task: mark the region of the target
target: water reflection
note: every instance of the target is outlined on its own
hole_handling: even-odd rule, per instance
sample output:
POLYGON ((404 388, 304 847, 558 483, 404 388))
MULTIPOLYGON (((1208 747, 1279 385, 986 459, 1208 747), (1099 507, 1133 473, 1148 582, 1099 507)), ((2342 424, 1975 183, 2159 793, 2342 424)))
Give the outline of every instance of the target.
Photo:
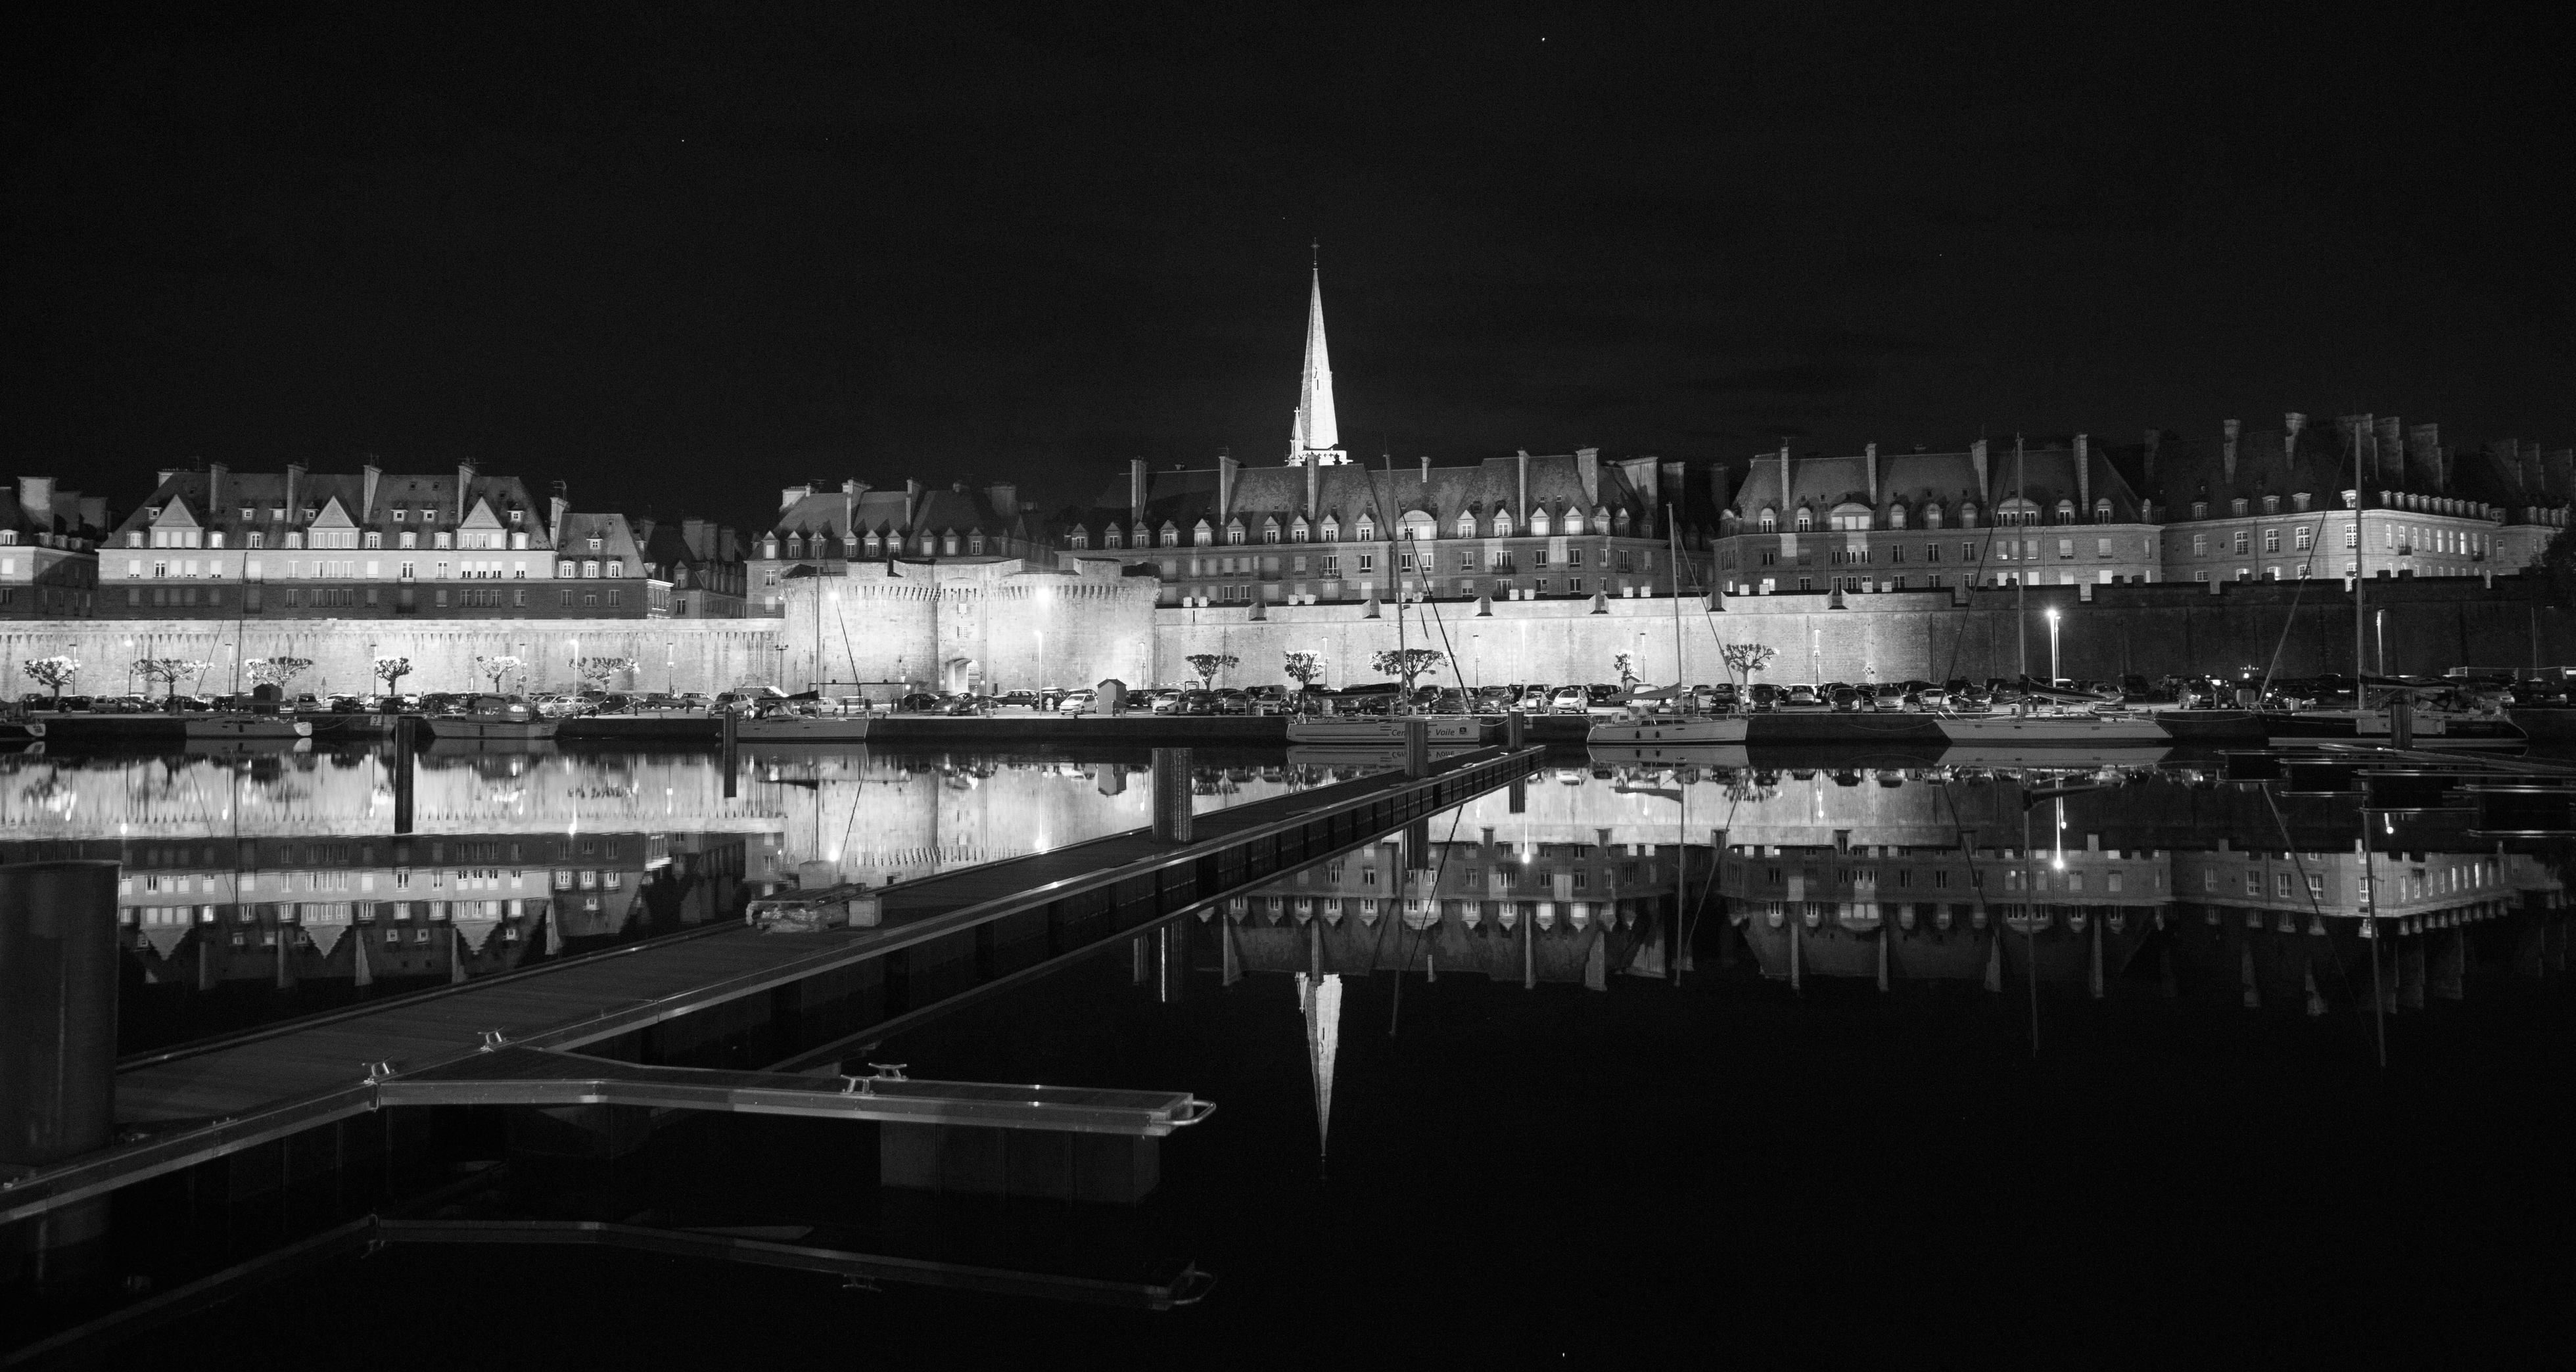
MULTIPOLYGON (((395 835, 397 763, 393 753, 296 750, 144 756, 0 756, 0 861, 104 857, 124 864, 118 907, 128 961, 119 1048, 128 1054, 325 1010, 368 998, 466 981, 739 917, 749 899, 799 881, 883 884, 1122 832, 1150 823, 1149 761, 1140 756, 1088 760, 804 749, 747 753, 730 796, 718 759, 702 754, 424 752, 412 760, 412 833, 395 835)), ((1190 770, 1196 808, 1214 809, 1337 780, 1335 769, 1216 755, 1190 770)))

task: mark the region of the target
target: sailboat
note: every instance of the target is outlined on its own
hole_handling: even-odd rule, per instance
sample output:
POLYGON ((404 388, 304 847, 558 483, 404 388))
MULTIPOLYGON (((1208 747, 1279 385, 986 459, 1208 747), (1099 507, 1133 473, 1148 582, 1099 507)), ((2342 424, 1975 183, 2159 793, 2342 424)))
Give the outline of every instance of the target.
POLYGON ((1593 724, 1587 732, 1586 744, 1594 748, 1649 749, 1646 755, 1621 760, 1648 761, 1664 757, 1663 749, 1744 744, 1748 735, 1749 717, 1739 712, 1701 714, 1687 708, 1683 684, 1683 624, 1681 604, 1681 561, 1678 540, 1678 510, 1667 509, 1668 544, 1672 581, 1671 605, 1676 659, 1674 687, 1629 692, 1627 703, 1617 715, 1593 724))

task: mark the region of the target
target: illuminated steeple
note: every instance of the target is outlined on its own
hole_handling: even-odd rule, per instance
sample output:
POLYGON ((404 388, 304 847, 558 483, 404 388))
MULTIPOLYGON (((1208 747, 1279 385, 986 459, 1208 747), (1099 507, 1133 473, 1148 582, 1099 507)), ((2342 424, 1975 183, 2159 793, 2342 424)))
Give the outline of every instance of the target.
POLYGON ((1311 278, 1308 330, 1298 406, 1293 421, 1288 465, 1348 463, 1348 455, 1338 447, 1338 427, 1332 388, 1331 372, 1320 293, 1319 265, 1311 278))
POLYGON ((1337 972, 1313 976, 1300 972, 1296 980, 1305 1025, 1310 1069, 1316 1100, 1319 1135, 1319 1158, 1328 1154, 1329 1127, 1335 1059, 1337 1055, 1339 1019, 1343 988, 1337 972))

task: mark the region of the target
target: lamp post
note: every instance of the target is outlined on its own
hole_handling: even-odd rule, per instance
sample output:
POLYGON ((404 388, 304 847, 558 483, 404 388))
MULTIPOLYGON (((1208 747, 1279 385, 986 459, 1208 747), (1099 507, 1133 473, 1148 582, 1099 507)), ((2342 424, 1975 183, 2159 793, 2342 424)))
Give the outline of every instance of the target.
POLYGON ((2046 612, 2050 643, 2050 660, 2051 672, 2050 683, 2053 687, 2061 677, 2059 647, 2060 615, 2058 609, 2051 607, 2046 612))

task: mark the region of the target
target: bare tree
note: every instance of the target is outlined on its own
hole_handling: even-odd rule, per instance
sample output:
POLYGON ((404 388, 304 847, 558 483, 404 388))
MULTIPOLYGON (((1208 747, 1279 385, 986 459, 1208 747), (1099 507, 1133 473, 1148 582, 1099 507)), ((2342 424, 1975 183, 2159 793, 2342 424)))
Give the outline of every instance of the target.
POLYGON ((1191 655, 1185 659, 1202 681, 1202 689, 1213 689, 1215 678, 1223 672, 1239 665, 1239 658, 1233 654, 1217 653, 1202 653, 1191 655))
POLYGON ((1374 671, 1397 675, 1406 693, 1412 692, 1419 677, 1445 665, 1449 661, 1443 652, 1425 648, 1407 648, 1398 650, 1384 650, 1375 654, 1372 660, 1374 671))
POLYGON ((1776 649, 1756 642, 1740 642, 1722 645, 1721 656, 1730 671, 1746 684, 1779 654, 1776 649))
POLYGON ((28 661, 22 664, 22 669, 28 677, 51 690, 53 705, 58 709, 63 689, 77 680, 83 665, 78 659, 67 656, 52 656, 28 661))

